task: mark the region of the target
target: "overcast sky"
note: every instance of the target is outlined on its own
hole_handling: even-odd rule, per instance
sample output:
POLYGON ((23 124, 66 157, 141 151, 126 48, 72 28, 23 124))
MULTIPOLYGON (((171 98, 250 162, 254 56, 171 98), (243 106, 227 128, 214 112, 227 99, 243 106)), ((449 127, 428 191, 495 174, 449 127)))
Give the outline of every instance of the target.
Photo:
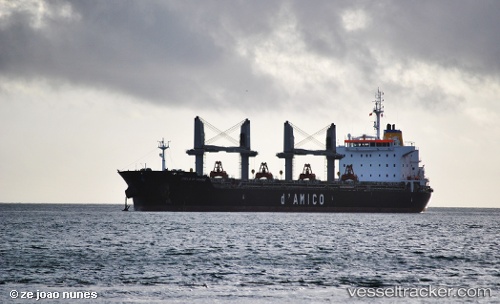
MULTIPOLYGON (((148 167, 160 169, 161 163, 156 146, 161 137, 171 141, 167 156, 168 168, 194 169, 194 159, 184 152, 193 147, 193 118, 198 115, 223 131, 246 118, 251 119, 252 149, 260 152, 249 164, 255 170, 265 160, 275 175, 284 168, 284 161, 275 156, 283 147, 283 123, 288 120, 311 135, 331 123, 336 123, 338 144, 342 144, 347 135, 375 134, 370 114, 377 87, 385 92, 385 113, 382 124, 393 123, 403 131, 405 141, 412 142, 420 149, 420 157, 435 191, 430 206, 500 207, 495 189, 499 180, 500 123, 500 1, 491 1, 170 1, 0 1, 0 202, 109 203, 123 203, 126 185, 115 171, 148 167)), ((206 155, 206 172, 210 171, 215 160, 222 160, 226 171, 239 178, 239 155, 222 153, 206 155)), ((299 174, 304 163, 311 163, 318 176, 325 179, 324 158, 298 156, 295 160, 295 175, 299 174)), ((207 139, 217 135, 206 128, 207 139)), ((305 137, 295 131, 296 143, 305 137)), ((227 145, 232 143, 221 140, 213 144, 227 145)), ((303 148, 321 149, 314 145, 303 148)))

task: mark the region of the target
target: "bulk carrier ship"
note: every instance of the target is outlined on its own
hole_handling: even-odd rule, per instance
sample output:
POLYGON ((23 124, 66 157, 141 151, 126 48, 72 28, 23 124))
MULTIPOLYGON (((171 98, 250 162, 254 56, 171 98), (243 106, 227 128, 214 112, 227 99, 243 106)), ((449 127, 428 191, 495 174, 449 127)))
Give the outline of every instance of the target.
POLYGON ((375 96, 375 107, 370 115, 375 114, 374 127, 376 131, 376 136, 347 137, 342 146, 336 146, 336 133, 335 124, 331 124, 326 131, 326 142, 324 150, 308 150, 296 148, 294 142, 293 125, 287 121, 284 125, 284 150, 275 156, 285 160, 285 179, 275 179, 268 169, 266 163, 262 163, 253 178, 249 179, 249 158, 258 154, 250 149, 250 122, 247 118, 241 125, 239 146, 224 147, 205 144, 204 122, 200 117, 195 118, 194 148, 187 151, 189 155, 196 156, 196 171, 171 170, 165 169, 165 150, 169 148, 162 139, 158 146, 162 160, 162 171, 156 171, 146 168, 135 171, 117 171, 127 184, 125 204, 124 210, 128 210, 127 199, 132 198, 134 211, 257 212, 388 212, 419 213, 425 211, 433 190, 425 176, 424 167, 420 166, 419 151, 414 145, 404 145, 402 131, 388 124, 380 137, 380 121, 383 111, 383 94, 379 89, 375 96), (217 162, 208 176, 203 173, 204 153, 221 151, 241 154, 241 179, 229 178, 223 168, 221 162, 217 162), (318 180, 307 163, 297 180, 293 178, 293 159, 295 155, 308 155, 325 156, 327 165, 326 181, 318 180), (338 178, 335 177, 335 161, 339 164, 338 178))

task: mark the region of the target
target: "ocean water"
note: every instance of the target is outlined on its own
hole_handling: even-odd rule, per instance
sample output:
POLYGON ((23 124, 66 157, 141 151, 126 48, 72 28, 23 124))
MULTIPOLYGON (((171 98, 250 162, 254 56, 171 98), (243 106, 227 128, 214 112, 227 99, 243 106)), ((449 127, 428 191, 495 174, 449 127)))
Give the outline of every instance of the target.
POLYGON ((432 208, 421 214, 296 214, 274 213, 161 213, 121 212, 122 205, 28 204, 0 204, 0 303, 215 303, 336 303, 348 300, 365 303, 408 302, 441 302, 500 303, 500 209, 432 208), (399 296, 390 293, 399 288, 399 296), (446 289, 450 294, 436 294, 446 289), (401 295, 401 289, 406 289, 406 295, 401 295), (358 292, 353 297, 348 292, 358 292))

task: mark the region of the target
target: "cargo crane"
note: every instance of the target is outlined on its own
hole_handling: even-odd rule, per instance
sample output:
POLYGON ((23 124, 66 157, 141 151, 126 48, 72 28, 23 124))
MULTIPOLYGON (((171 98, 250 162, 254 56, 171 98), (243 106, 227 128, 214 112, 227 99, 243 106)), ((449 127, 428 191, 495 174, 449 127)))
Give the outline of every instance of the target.
POLYGON ((312 135, 309 135, 288 121, 284 122, 284 147, 282 152, 276 154, 277 158, 285 158, 285 180, 291 181, 293 178, 293 159, 295 155, 308 155, 325 156, 327 160, 327 181, 334 181, 335 175, 335 160, 344 157, 336 152, 336 127, 333 123, 312 135), (314 136, 326 130, 326 150, 309 150, 296 148, 294 140, 294 128, 298 130, 301 133, 307 136, 305 139, 297 144, 298 145, 306 141, 315 140, 314 136))
POLYGON ((356 174, 354 173, 353 166, 354 165, 350 164, 346 166, 345 172, 341 177, 341 181, 348 181, 357 182, 358 180, 358 178, 356 174))
POLYGON ((196 173, 201 176, 203 175, 203 157, 206 152, 216 152, 239 153, 241 157, 241 180, 248 180, 249 157, 254 157, 258 154, 256 151, 252 151, 250 147, 250 120, 246 119, 225 131, 221 131, 213 126, 209 123, 198 116, 194 120, 194 148, 186 151, 187 154, 195 156, 196 168, 196 173), (229 147, 210 145, 210 143, 221 137, 225 137, 235 144, 239 144, 239 146, 229 146, 229 147), (214 138, 212 138, 205 142, 205 135, 204 128, 205 124, 214 131, 219 132, 214 138), (231 132, 240 126, 240 133, 239 142, 228 135, 231 132))
POLYGON ((210 172, 210 177, 213 178, 219 177, 225 179, 229 178, 228 177, 228 174, 224 170, 221 161, 216 161, 214 167, 213 171, 210 172))
POLYGON ((303 171, 299 176, 299 180, 312 180, 310 181, 316 180, 316 176, 313 172, 310 164, 305 164, 303 170, 303 171))
POLYGON ((256 173, 255 178, 255 179, 259 179, 266 178, 266 179, 271 180, 273 179, 273 175, 269 170, 266 162, 262 162, 259 169, 259 172, 256 173))

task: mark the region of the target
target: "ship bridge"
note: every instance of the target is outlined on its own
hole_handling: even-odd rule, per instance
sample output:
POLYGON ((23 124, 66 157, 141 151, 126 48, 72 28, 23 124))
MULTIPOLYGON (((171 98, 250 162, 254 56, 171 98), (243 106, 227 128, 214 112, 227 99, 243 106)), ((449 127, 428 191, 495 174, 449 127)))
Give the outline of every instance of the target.
POLYGON ((393 146, 394 141, 392 140, 382 140, 372 139, 374 140, 368 139, 354 139, 352 140, 345 140, 345 146, 351 148, 355 148, 359 147, 368 148, 389 147, 393 146))

